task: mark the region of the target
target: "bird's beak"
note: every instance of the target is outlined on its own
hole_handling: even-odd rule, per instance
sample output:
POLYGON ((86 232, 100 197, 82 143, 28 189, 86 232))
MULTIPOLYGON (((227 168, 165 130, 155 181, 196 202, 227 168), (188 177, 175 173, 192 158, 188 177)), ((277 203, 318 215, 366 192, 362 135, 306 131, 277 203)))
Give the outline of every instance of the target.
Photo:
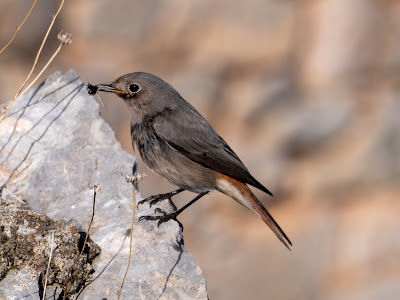
POLYGON ((114 87, 112 83, 108 84, 101 84, 93 86, 91 87, 97 91, 111 92, 114 93, 121 95, 125 95, 126 93, 126 92, 121 90, 114 87))

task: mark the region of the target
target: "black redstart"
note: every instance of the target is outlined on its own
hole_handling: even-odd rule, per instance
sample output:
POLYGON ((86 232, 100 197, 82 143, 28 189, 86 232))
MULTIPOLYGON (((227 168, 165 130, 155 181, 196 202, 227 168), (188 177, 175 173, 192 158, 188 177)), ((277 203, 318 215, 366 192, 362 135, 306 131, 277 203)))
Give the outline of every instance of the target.
POLYGON ((269 213, 255 196, 247 185, 251 185, 271 195, 271 192, 267 189, 252 176, 239 158, 229 146, 213 129, 194 107, 184 100, 173 87, 158 77, 144 72, 136 72, 121 76, 111 83, 95 85, 87 84, 88 94, 94 94, 98 91, 111 92, 117 94, 127 104, 131 119, 131 129, 132 147, 134 143, 147 166, 160 176, 180 188, 176 191, 166 194, 149 197, 143 201, 149 201, 153 204, 161 199, 168 199, 185 189, 199 194, 185 206, 171 214, 167 214, 159 209, 155 209, 164 215, 158 216, 145 216, 140 219, 153 220, 159 220, 159 224, 174 218, 187 207, 209 192, 215 190, 222 192, 259 215, 288 249, 292 244, 286 235, 269 213))

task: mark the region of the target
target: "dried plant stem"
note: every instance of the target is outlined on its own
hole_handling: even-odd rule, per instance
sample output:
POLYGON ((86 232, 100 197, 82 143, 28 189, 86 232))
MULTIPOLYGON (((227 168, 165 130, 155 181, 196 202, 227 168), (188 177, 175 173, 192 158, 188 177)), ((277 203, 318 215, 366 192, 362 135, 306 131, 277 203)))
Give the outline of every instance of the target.
MULTIPOLYGON (((0 117, 0 123, 1 123, 3 119, 5 114, 7 111, 16 100, 20 97, 21 93, 32 74, 35 68, 43 48, 52 27, 64 4, 64 0, 62 0, 60 5, 56 13, 53 17, 52 21, 47 31, 45 36, 39 49, 32 67, 27 77, 17 93, 7 107, 1 112, 0 117)), ((48 64, 46 64, 45 68, 47 68, 48 64)), ((40 74, 44 72, 44 68, 41 73, 40 74)), ((59 49, 58 51, 55 51, 58 53, 59 49)))
POLYGON ((135 188, 134 183, 132 183, 133 199, 133 207, 132 211, 133 211, 131 226, 130 237, 130 242, 129 255, 127 268, 122 281, 120 288, 118 292, 118 300, 120 299, 120 297, 124 283, 125 280, 130 266, 132 250, 133 231, 135 214, 136 202, 135 188))
POLYGON ((86 245, 88 238, 89 234, 93 221, 95 213, 95 209, 96 197, 99 186, 99 185, 94 184, 96 185, 93 185, 94 190, 93 203, 92 214, 91 218, 87 231, 83 245, 82 249, 78 257, 78 259, 79 261, 79 257, 82 255, 86 245))
POLYGON ((52 232, 51 244, 51 248, 49 258, 48 265, 47 267, 45 281, 43 294, 42 299, 43 300, 45 299, 46 290, 47 286, 48 276, 50 268, 50 265, 52 257, 53 250, 54 238, 54 232, 52 232))
POLYGON ((87 231, 83 245, 81 250, 79 254, 76 258, 72 269, 69 273, 68 276, 68 281, 65 290, 66 291, 64 294, 62 299, 65 300, 70 286, 70 281, 69 281, 73 270, 78 262, 84 251, 89 235, 90 230, 94 219, 95 213, 95 207, 97 192, 100 186, 101 185, 95 184, 94 183, 93 187, 89 187, 94 189, 93 201, 92 214, 87 231))
POLYGON ((61 43, 52 56, 46 64, 39 73, 34 79, 26 88, 26 89, 17 96, 20 97, 28 90, 32 87, 32 86, 43 73, 53 60, 61 49, 64 44, 61 43))
POLYGON ((0 54, 11 44, 16 37, 20 30, 23 26, 31 14, 33 10, 36 5, 38 0, 35 0, 30 10, 23 21, 17 29, 10 41, 0 50, 0 54))
POLYGON ((120 288, 118 292, 118 300, 120 299, 121 294, 124 283, 125 280, 129 269, 131 260, 132 252, 133 232, 135 215, 136 203, 135 183, 142 180, 146 175, 148 174, 144 173, 142 174, 138 174, 133 177, 128 177, 130 176, 125 175, 125 179, 126 181, 131 183, 132 185, 133 202, 132 217, 131 227, 130 236, 130 242, 129 255, 127 268, 122 281, 120 288))
POLYGON ((62 0, 60 5, 55 15, 54 15, 52 20, 47 31, 40 47, 37 54, 33 65, 26 79, 18 92, 15 97, 15 98, 19 96, 33 72, 36 66, 38 60, 40 56, 42 50, 50 32, 52 27, 53 27, 54 23, 60 12, 64 4, 64 1, 66 0, 62 0))

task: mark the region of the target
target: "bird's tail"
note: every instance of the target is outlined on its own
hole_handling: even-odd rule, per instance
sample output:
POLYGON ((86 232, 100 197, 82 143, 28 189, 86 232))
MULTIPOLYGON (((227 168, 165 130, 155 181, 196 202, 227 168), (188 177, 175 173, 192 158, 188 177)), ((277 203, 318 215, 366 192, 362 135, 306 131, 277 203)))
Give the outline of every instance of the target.
POLYGON ((282 243, 290 250, 291 242, 284 232, 270 214, 267 210, 255 196, 247 185, 225 175, 221 175, 217 180, 218 190, 219 190, 232 198, 241 204, 258 214, 261 218, 270 228, 275 234, 282 243))
POLYGON ((270 228, 275 234, 282 243, 290 250, 290 246, 292 246, 292 244, 290 240, 271 215, 267 210, 260 202, 253 193, 249 190, 251 194, 251 200, 248 200, 253 209, 270 228))

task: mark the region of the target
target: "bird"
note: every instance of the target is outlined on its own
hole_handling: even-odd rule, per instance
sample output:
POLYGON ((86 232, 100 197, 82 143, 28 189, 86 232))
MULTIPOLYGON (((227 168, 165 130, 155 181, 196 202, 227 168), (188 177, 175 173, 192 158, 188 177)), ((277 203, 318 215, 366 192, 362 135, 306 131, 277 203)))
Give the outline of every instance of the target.
POLYGON ((250 189, 248 185, 252 186, 272 196, 271 192, 252 176, 238 156, 231 148, 216 132, 201 114, 189 103, 169 84, 157 76, 144 72, 135 72, 124 75, 109 83, 95 85, 87 84, 87 92, 92 95, 98 92, 109 92, 117 95, 126 103, 130 116, 130 124, 132 144, 133 149, 137 149, 144 163, 154 172, 179 188, 172 192, 149 197, 141 201, 138 205, 148 201, 152 205, 163 199, 168 199, 185 190, 199 194, 195 198, 178 210, 169 214, 158 208, 154 211, 162 215, 142 216, 139 220, 159 220, 158 225, 171 219, 175 219, 185 209, 202 197, 212 191, 218 191, 230 197, 255 213, 266 223, 284 245, 290 250, 291 242, 279 225, 250 189))

